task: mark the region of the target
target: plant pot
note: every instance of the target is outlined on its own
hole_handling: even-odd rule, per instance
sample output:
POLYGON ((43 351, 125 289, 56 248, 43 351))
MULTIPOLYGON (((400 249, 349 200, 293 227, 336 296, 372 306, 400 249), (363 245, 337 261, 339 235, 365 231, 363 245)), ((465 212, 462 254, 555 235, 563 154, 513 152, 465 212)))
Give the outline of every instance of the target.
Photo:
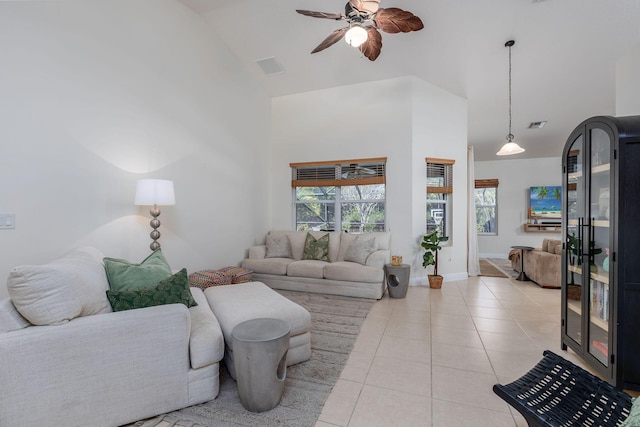
POLYGON ((439 289, 442 287, 443 277, 444 276, 438 275, 428 275, 429 285, 429 287, 435 289, 439 289))

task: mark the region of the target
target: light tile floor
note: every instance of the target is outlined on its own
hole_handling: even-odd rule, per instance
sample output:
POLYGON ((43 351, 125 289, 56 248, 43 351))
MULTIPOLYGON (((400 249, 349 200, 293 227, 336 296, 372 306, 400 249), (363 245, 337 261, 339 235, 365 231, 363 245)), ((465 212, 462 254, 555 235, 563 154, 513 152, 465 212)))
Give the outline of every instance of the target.
POLYGON ((389 426, 477 427, 526 426, 525 420, 492 392, 494 383, 510 382, 526 372, 541 359, 543 350, 550 349, 581 366, 586 367, 575 354, 560 350, 560 290, 543 289, 532 283, 492 277, 475 277, 463 281, 445 282, 440 290, 411 286, 405 299, 390 299, 387 294, 375 304, 364 323, 353 350, 340 378, 326 402, 316 426, 368 427, 389 426))

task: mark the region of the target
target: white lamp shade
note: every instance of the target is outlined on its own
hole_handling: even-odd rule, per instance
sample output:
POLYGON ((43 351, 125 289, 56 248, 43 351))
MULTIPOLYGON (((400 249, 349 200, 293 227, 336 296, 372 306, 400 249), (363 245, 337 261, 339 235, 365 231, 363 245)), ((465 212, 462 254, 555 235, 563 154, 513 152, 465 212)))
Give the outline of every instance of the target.
POLYGON ((344 38, 346 43, 353 47, 358 47, 362 45, 366 41, 368 37, 368 33, 366 29, 360 26, 356 25, 348 30, 345 34, 344 38))
POLYGON ((495 154, 501 156, 506 155, 510 155, 517 154, 521 153, 525 151, 525 149, 519 146, 517 143, 513 142, 508 142, 501 148, 499 152, 495 154))
POLYGON ((135 199, 135 205, 175 205, 174 183, 169 180, 151 179, 138 180, 137 185, 135 199))

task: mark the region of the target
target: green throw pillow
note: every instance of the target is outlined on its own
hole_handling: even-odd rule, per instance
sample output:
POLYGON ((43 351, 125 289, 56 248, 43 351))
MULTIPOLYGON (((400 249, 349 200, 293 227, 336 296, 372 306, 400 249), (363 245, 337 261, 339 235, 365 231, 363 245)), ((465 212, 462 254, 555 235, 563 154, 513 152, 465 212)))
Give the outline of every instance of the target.
POLYGON ((317 239, 309 233, 307 233, 304 247, 302 259, 305 260, 316 260, 325 261, 329 262, 329 235, 328 233, 321 237, 317 239))
POLYGON ((620 427, 640 427, 640 398, 635 398, 632 405, 631 409, 630 414, 626 420, 618 426, 620 427))
POLYGON ((192 295, 189 288, 189 282, 186 268, 173 275, 161 281, 151 288, 125 291, 120 291, 106 290, 107 296, 112 307, 113 311, 120 311, 168 304, 181 303, 188 307, 196 306, 197 304, 192 295))
POLYGON ((159 248, 139 264, 132 263, 126 260, 111 258, 104 258, 103 260, 109 284, 111 290, 129 290, 149 288, 172 274, 171 268, 159 248))

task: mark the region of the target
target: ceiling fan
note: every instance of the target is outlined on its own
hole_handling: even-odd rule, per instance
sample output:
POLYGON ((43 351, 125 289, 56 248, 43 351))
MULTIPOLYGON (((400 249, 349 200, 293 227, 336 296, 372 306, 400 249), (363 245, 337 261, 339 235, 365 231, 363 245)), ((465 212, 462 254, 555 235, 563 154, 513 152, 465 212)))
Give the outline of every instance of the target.
POLYGON ((378 29, 388 33, 408 32, 421 30, 425 26, 420 18, 410 12, 397 8, 379 8, 379 0, 349 0, 346 5, 344 14, 336 14, 303 10, 295 10, 299 13, 310 17, 347 21, 348 26, 334 31, 311 52, 313 54, 321 51, 331 46, 344 37, 346 42, 352 46, 358 48, 370 61, 375 61, 380 54, 382 46, 382 37, 378 29))

